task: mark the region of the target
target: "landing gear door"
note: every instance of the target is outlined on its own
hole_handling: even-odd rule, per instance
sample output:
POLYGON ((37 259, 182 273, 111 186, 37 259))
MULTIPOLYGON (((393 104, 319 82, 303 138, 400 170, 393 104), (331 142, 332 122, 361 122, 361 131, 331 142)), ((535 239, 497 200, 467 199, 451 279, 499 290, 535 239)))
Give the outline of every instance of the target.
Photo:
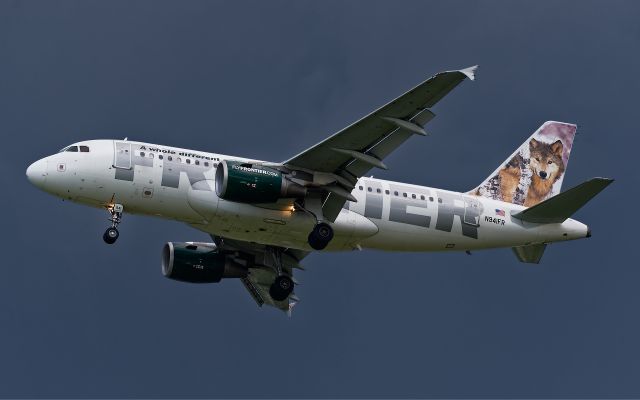
POLYGON ((465 209, 463 221, 465 223, 472 226, 479 226, 480 216, 482 212, 481 205, 479 201, 473 198, 465 197, 465 209))
POLYGON ((114 161, 113 166, 116 168, 127 169, 131 169, 131 143, 127 142, 122 142, 114 141, 114 161))

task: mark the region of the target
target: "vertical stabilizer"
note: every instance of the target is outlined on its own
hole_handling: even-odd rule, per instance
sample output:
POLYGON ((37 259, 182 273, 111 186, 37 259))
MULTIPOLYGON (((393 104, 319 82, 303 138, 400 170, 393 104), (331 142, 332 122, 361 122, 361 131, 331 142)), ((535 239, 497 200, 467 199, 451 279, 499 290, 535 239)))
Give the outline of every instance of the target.
POLYGON ((469 193, 481 196, 529 207, 560 193, 561 188, 577 127, 573 124, 551 121, 546 122, 531 136, 481 184, 469 193))

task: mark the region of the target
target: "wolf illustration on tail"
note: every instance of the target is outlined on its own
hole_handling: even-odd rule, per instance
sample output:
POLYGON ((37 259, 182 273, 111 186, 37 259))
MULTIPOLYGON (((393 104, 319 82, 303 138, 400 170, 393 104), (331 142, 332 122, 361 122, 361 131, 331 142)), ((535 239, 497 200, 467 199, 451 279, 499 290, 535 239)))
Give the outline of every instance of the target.
POLYGON ((529 207, 535 205, 559 193, 567 166, 575 134, 577 129, 576 125, 561 122, 547 121, 524 143, 495 171, 476 188, 468 193, 529 207))

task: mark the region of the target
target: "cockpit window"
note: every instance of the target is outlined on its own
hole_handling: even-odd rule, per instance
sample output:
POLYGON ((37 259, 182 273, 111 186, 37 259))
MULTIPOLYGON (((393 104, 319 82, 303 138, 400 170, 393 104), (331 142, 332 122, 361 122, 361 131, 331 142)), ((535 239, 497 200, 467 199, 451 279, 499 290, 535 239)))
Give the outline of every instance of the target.
POLYGON ((88 152, 90 151, 88 146, 82 145, 80 147, 79 145, 80 152, 88 152))
POLYGON ((78 152, 78 147, 76 146, 71 146, 69 147, 64 151, 69 152, 78 152))

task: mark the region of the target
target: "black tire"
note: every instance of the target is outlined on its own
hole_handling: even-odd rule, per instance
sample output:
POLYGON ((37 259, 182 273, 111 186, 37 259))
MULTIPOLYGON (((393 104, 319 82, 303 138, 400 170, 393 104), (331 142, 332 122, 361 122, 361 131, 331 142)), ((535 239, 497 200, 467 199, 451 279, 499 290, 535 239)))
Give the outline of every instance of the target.
POLYGON ((292 292, 294 287, 294 283, 290 277, 283 275, 277 276, 274 282, 270 288, 269 293, 272 298, 277 301, 282 301, 286 299, 292 292))
POLYGON ((103 239, 107 244, 111 244, 115 243, 119 236, 119 232, 116 228, 112 227, 110 227, 105 231, 103 235, 103 239))
POLYGON ((329 243, 332 239, 334 235, 333 229, 326 223, 322 222, 317 224, 309 235, 308 238, 308 242, 311 247, 316 250, 323 250, 329 243))

